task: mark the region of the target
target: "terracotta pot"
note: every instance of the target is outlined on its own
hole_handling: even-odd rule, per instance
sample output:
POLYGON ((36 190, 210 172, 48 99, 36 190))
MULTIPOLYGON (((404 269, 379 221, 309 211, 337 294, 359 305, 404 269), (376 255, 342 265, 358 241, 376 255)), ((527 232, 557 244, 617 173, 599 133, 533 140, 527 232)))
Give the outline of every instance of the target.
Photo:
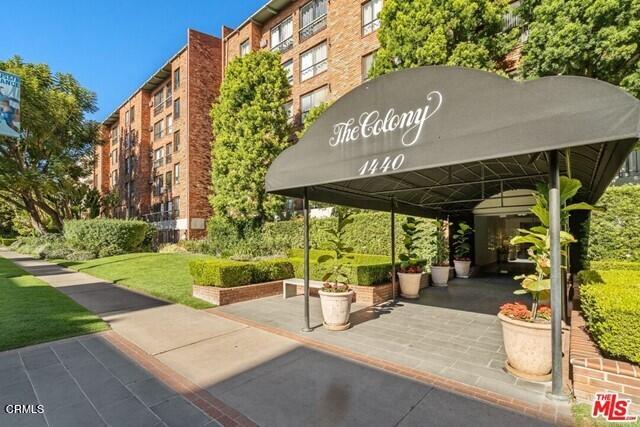
POLYGON ((335 292, 326 292, 319 289, 318 293, 320 297, 323 317, 324 321, 324 325, 327 329, 335 331, 345 330, 350 327, 349 319, 350 315, 350 309, 354 292, 351 290, 344 292, 337 293, 335 292))
POLYGON ((419 298, 419 292, 421 288, 421 284, 422 278, 424 273, 398 273, 399 278, 400 290, 401 296, 405 298, 411 299, 415 299, 419 298))
POLYGON ((504 348, 507 355, 506 369, 513 374, 531 381, 550 381, 552 364, 551 343, 551 323, 535 323, 511 319, 499 312, 498 316, 502 324, 504 348))
POLYGON ((450 267, 448 266, 431 266, 431 275, 432 281, 434 286, 438 286, 442 287, 447 285, 449 279, 450 267))
POLYGON ((470 260, 454 260, 454 264, 456 276, 460 278, 469 278, 469 274, 470 270, 471 262, 470 260))

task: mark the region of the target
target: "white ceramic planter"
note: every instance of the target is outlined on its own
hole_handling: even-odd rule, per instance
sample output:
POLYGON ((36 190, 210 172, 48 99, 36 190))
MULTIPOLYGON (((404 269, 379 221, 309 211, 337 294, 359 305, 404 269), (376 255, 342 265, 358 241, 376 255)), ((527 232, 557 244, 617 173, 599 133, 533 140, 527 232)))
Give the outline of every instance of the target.
POLYGON ((460 278, 469 278, 469 274, 470 270, 471 262, 470 260, 454 260, 454 264, 456 276, 460 278))
POLYGON ((324 326, 329 330, 336 331, 347 330, 350 326, 349 320, 350 314, 350 309, 354 292, 352 291, 338 293, 319 290, 318 292, 320 297, 323 317, 324 321, 324 326))
POLYGON ((450 268, 449 266, 431 266, 431 278, 434 286, 442 287, 447 286, 449 278, 450 268))
POLYGON ((419 292, 421 288, 421 284, 423 273, 398 273, 399 278, 400 290, 401 296, 405 298, 411 299, 415 299, 419 298, 419 292))
POLYGON ((531 381, 549 381, 551 377, 552 362, 551 347, 551 323, 533 323, 512 319, 502 314, 497 314, 502 324, 504 348, 507 355, 506 369, 512 374, 531 381))

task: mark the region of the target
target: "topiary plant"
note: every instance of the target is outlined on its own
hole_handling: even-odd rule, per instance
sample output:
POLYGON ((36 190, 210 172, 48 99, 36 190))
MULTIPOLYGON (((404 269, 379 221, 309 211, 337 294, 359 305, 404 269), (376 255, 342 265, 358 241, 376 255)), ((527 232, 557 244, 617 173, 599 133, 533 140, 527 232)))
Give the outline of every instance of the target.
POLYGON ((435 246, 435 253, 432 264, 434 266, 449 266, 448 255, 448 245, 446 241, 446 235, 447 223, 442 220, 437 220, 436 225, 431 234, 431 238, 433 239, 435 246))
POLYGON ((470 259, 471 247, 470 240, 473 233, 474 229, 465 222, 460 222, 456 231, 453 236, 454 256, 456 260, 461 261, 466 261, 470 259))
POLYGON ((352 258, 353 248, 346 245, 344 241, 345 228, 353 222, 352 213, 345 210, 338 210, 336 227, 332 229, 328 229, 327 232, 330 236, 328 240, 327 249, 331 250, 335 255, 323 255, 318 258, 318 262, 322 263, 333 259, 333 267, 323 276, 324 286, 322 290, 326 292, 345 292, 349 290, 348 285, 349 279, 344 266, 344 260, 352 258))
POLYGON ((406 222, 401 226, 404 234, 403 245, 406 251, 398 256, 401 262, 401 272, 406 273, 421 273, 422 270, 417 253, 417 250, 420 242, 424 236, 424 231, 421 227, 421 222, 413 217, 407 217, 406 222))

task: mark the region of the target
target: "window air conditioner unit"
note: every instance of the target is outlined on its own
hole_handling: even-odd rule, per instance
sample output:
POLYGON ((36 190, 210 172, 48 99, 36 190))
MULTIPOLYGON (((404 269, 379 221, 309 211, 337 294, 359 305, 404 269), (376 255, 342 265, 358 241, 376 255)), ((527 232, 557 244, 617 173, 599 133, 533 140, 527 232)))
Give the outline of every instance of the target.
POLYGON ((264 48, 267 47, 267 43, 268 43, 266 39, 262 39, 260 42, 260 48, 264 48))

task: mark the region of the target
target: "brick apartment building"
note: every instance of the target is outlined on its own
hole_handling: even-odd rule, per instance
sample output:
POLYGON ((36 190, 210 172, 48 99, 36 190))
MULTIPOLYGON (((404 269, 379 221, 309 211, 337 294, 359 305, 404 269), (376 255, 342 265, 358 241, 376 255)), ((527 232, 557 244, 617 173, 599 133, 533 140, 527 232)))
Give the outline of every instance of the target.
POLYGON ((104 143, 97 150, 93 181, 101 193, 114 192, 120 201, 111 215, 121 218, 143 218, 155 224, 160 231, 160 241, 204 237, 206 220, 211 214, 208 199, 210 183, 210 157, 211 125, 209 115, 210 106, 218 95, 222 74, 220 63, 222 42, 219 38, 189 29, 187 33, 187 43, 111 114, 102 123, 104 143))
MULTIPOLYGON (((161 242, 204 236, 206 219, 211 214, 208 196, 210 189, 210 142, 212 138, 209 114, 210 106, 218 94, 225 68, 233 58, 263 49, 278 51, 292 87, 290 100, 284 107, 295 125, 300 126, 307 112, 321 103, 335 100, 366 81, 378 48, 377 31, 380 25, 378 17, 384 0, 271 0, 236 28, 222 27, 222 40, 193 30, 188 30, 188 43, 103 122, 104 145, 99 148, 94 176, 94 184, 103 193, 115 189, 120 197, 120 205, 114 214, 120 217, 142 217, 156 224, 161 231, 161 242)), ((504 69, 514 71, 521 52, 517 49, 505 58, 504 69)), ((504 19, 506 29, 519 24, 517 15, 509 13, 504 19)))

